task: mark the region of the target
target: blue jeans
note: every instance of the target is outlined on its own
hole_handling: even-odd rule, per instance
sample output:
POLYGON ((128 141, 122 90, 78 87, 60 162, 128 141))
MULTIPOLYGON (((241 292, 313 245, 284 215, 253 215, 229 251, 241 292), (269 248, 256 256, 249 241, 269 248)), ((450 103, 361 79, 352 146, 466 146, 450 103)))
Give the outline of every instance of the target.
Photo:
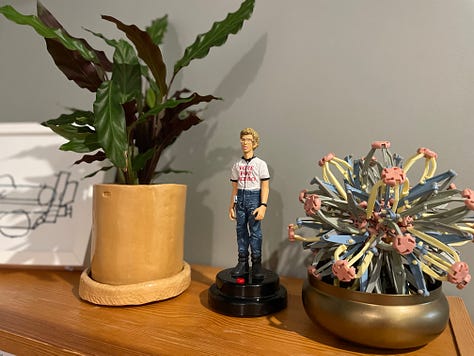
POLYGON ((236 226, 238 250, 239 256, 243 256, 248 257, 249 253, 249 246, 250 246, 253 259, 261 257, 262 236, 261 225, 261 221, 257 221, 252 213, 257 208, 260 206, 261 200, 260 190, 243 190, 239 189, 237 194, 236 213, 236 218, 237 222, 236 226))

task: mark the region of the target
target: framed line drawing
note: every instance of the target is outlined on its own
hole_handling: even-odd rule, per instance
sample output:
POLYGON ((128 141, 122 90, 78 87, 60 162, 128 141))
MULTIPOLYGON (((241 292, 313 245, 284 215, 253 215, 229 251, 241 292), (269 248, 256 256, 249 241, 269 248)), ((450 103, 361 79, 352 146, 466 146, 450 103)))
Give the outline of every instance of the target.
POLYGON ((87 255, 91 231, 92 209, 92 185, 103 182, 104 176, 102 172, 90 178, 83 177, 101 168, 99 165, 82 163, 78 165, 72 165, 82 155, 59 150, 59 146, 66 140, 37 123, 0 123, 0 208, 0 267, 15 266, 57 267, 68 268, 83 267, 87 255))

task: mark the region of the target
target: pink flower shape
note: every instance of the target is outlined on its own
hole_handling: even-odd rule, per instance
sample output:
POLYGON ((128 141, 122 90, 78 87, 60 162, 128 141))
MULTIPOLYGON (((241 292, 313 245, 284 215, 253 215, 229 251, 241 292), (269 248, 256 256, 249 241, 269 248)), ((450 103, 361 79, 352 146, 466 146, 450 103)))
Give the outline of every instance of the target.
POLYGON ((408 254, 412 252, 416 245, 416 241, 414 237, 409 234, 404 234, 406 235, 397 235, 394 239, 392 244, 396 251, 397 251, 401 254, 404 255, 408 254))
POLYGON ((310 274, 311 274, 316 278, 320 280, 322 279, 321 275, 318 273, 317 272, 317 268, 316 270, 315 266, 311 265, 310 267, 309 265, 307 269, 310 274))
POLYGON ((303 203, 305 202, 307 190, 305 189, 301 191, 299 195, 299 200, 302 204, 303 203))
POLYGON ((397 183, 400 184, 406 181, 406 175, 402 168, 398 167, 391 167, 389 168, 384 168, 382 171, 381 177, 383 181, 385 184, 394 187, 397 183))
POLYGON ((462 262, 455 262, 451 267, 447 277, 448 281, 452 283, 456 284, 459 286, 461 284, 466 284, 470 281, 471 277, 469 273, 469 267, 467 263, 460 261, 462 262))
POLYGON ((345 282, 349 282, 353 279, 354 279, 356 274, 355 269, 355 268, 351 266, 351 267, 348 266, 348 262, 345 260, 337 260, 333 265, 332 267, 332 271, 334 274, 340 281, 345 282))
POLYGON ((469 210, 474 210, 474 191, 473 191, 470 189, 467 188, 462 191, 462 197, 466 198, 466 201, 465 199, 464 203, 469 210))
POLYGON ((307 215, 314 215, 321 207, 321 200, 318 195, 314 194, 310 194, 312 195, 308 195, 304 204, 304 209, 307 215))
POLYGON ((322 159, 318 161, 318 165, 321 167, 326 163, 332 160, 335 156, 335 154, 333 153, 328 153, 327 155, 322 158, 322 159))
POLYGON ((294 242, 296 240, 295 237, 295 226, 294 224, 290 224, 289 226, 288 224, 288 240, 292 242, 294 242))
POLYGON ((422 147, 417 150, 417 152, 418 154, 423 153, 425 158, 435 158, 435 160, 438 156, 436 152, 432 151, 431 150, 427 148, 422 147))
POLYGON ((371 144, 371 147, 377 149, 386 148, 390 148, 391 143, 388 141, 376 141, 371 144))
POLYGON ((469 274, 467 274, 463 281, 457 284, 456 287, 458 289, 463 289, 471 280, 471 275, 469 274))

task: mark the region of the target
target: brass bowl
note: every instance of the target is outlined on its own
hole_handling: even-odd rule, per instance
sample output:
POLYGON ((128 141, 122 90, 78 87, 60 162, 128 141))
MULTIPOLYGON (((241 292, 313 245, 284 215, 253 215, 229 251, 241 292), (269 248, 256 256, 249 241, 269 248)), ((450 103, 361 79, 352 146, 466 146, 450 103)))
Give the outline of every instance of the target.
POLYGON ((365 293, 334 286, 315 278, 312 274, 308 274, 308 278, 303 284, 302 297, 305 310, 311 320, 341 338, 363 345, 380 348, 397 349, 418 347, 426 344, 441 334, 447 325, 449 318, 449 305, 439 282, 432 289, 429 296, 365 293))

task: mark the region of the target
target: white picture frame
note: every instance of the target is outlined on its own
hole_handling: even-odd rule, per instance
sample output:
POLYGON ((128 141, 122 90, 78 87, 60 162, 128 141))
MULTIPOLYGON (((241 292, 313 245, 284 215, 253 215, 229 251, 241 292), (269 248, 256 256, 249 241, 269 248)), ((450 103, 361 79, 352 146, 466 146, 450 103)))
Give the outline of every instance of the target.
POLYGON ((0 267, 24 266, 75 269, 84 266, 88 251, 91 232, 92 210, 92 184, 102 183, 105 175, 101 172, 90 179, 85 176, 99 169, 101 165, 84 163, 73 165, 75 161, 80 159, 83 155, 59 150, 59 146, 67 141, 63 138, 37 123, 0 123, 0 267))

